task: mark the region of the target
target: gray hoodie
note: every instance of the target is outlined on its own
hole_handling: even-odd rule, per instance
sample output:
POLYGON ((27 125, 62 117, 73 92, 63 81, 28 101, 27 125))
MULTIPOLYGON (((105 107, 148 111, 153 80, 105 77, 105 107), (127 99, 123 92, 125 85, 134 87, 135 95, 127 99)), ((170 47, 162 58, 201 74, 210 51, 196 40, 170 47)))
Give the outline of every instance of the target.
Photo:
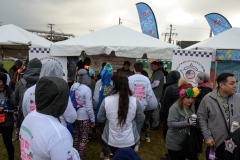
MULTIPOLYGON (((63 71, 61 67, 57 62, 53 61, 49 61, 45 63, 44 63, 41 70, 40 74, 40 78, 45 77, 43 76, 52 77, 57 77, 63 79, 63 71)), ((73 123, 75 120, 77 116, 76 112, 74 109, 70 99, 69 99, 67 104, 67 108, 63 115, 63 116, 60 117, 61 122, 65 127, 66 125, 66 121, 73 123)), ((29 110, 31 104, 29 104, 28 100, 29 98, 35 101, 36 99, 36 98, 33 93, 31 97, 29 95, 35 91, 36 85, 35 85, 31 87, 25 92, 23 100, 23 109, 24 117, 30 112, 30 108, 29 110)))

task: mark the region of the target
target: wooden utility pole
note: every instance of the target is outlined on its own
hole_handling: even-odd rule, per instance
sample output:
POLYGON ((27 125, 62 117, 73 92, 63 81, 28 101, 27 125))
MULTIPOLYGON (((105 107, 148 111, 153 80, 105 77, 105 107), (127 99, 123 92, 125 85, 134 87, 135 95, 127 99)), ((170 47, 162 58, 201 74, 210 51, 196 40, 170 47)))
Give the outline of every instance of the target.
POLYGON ((165 42, 168 35, 169 37, 168 41, 170 44, 175 41, 172 40, 172 36, 176 35, 176 36, 179 34, 175 33, 172 32, 173 28, 172 30, 172 25, 170 25, 170 33, 166 32, 167 33, 162 33, 162 36, 166 37, 164 39, 165 42))
POLYGON ((53 28, 54 24, 48 24, 49 29, 50 27, 51 40, 52 42, 53 38, 53 28))
POLYGON ((212 29, 210 29, 210 37, 212 37, 212 29))
POLYGON ((119 16, 119 25, 121 25, 122 24, 121 19, 119 16))

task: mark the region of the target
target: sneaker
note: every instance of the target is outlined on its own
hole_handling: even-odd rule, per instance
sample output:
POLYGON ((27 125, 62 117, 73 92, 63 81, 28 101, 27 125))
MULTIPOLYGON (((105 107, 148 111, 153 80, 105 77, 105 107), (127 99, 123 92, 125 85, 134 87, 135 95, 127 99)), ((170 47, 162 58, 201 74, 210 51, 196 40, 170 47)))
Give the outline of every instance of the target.
POLYGON ((110 160, 109 155, 105 156, 104 157, 104 153, 102 151, 100 154, 100 158, 103 158, 105 160, 110 160))
POLYGON ((164 153, 164 158, 170 159, 169 158, 169 154, 167 152, 165 155, 164 153))
POLYGON ((109 154, 112 158, 113 156, 113 155, 111 151, 110 150, 110 154, 109 154))
POLYGON ((136 152, 136 154, 139 150, 139 145, 136 145, 134 149, 134 152, 136 152))
POLYGON ((145 137, 146 141, 147 142, 151 142, 150 137, 145 137))
POLYGON ((12 142, 16 142, 15 141, 19 140, 19 136, 17 135, 16 134, 12 140, 12 142))
POLYGON ((150 137, 147 137, 143 136, 142 135, 141 140, 143 140, 147 142, 151 142, 150 137))

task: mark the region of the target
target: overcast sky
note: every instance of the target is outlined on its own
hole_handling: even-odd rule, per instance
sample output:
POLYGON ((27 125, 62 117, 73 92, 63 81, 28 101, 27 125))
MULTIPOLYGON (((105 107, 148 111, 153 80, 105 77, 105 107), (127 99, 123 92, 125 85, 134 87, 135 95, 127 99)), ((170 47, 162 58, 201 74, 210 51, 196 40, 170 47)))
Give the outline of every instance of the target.
POLYGON ((136 6, 135 4, 139 2, 146 2, 152 9, 156 18, 158 27, 158 31, 160 35, 159 39, 164 40, 164 36, 160 36, 162 32, 170 31, 168 29, 170 24, 174 25, 174 32, 178 34, 177 36, 172 39, 177 40, 196 40, 200 41, 208 38, 210 29, 208 24, 204 16, 205 15, 212 12, 220 13, 227 18, 233 27, 240 27, 240 0, 147 0, 143 1, 133 0, 0 0, 0 21, 2 25, 9 24, 14 24, 27 29, 36 29, 48 31, 47 24, 48 23, 56 24, 53 29, 57 32, 62 32, 78 36, 89 33, 91 29, 95 31, 118 24, 118 16, 122 18, 123 25, 127 27, 141 32, 141 29, 137 12, 136 6))

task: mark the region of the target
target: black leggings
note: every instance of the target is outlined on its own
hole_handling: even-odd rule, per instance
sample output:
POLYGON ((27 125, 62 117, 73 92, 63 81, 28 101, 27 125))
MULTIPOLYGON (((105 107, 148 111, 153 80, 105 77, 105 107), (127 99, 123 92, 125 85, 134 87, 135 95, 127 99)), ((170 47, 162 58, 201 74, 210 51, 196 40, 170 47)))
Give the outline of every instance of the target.
POLYGON ((168 149, 169 156, 171 160, 185 160, 185 157, 180 155, 180 151, 176 151, 170 150, 168 149))
POLYGON ((3 141, 7 151, 8 155, 8 160, 14 160, 14 147, 12 141, 12 136, 14 125, 10 125, 12 126, 0 126, 0 132, 2 135, 3 141))
MULTIPOLYGON (((110 149, 112 154, 114 155, 117 150, 121 148, 112 147, 114 146, 109 146, 110 149)), ((136 145, 128 147, 131 148, 134 150, 135 146, 136 145)))

